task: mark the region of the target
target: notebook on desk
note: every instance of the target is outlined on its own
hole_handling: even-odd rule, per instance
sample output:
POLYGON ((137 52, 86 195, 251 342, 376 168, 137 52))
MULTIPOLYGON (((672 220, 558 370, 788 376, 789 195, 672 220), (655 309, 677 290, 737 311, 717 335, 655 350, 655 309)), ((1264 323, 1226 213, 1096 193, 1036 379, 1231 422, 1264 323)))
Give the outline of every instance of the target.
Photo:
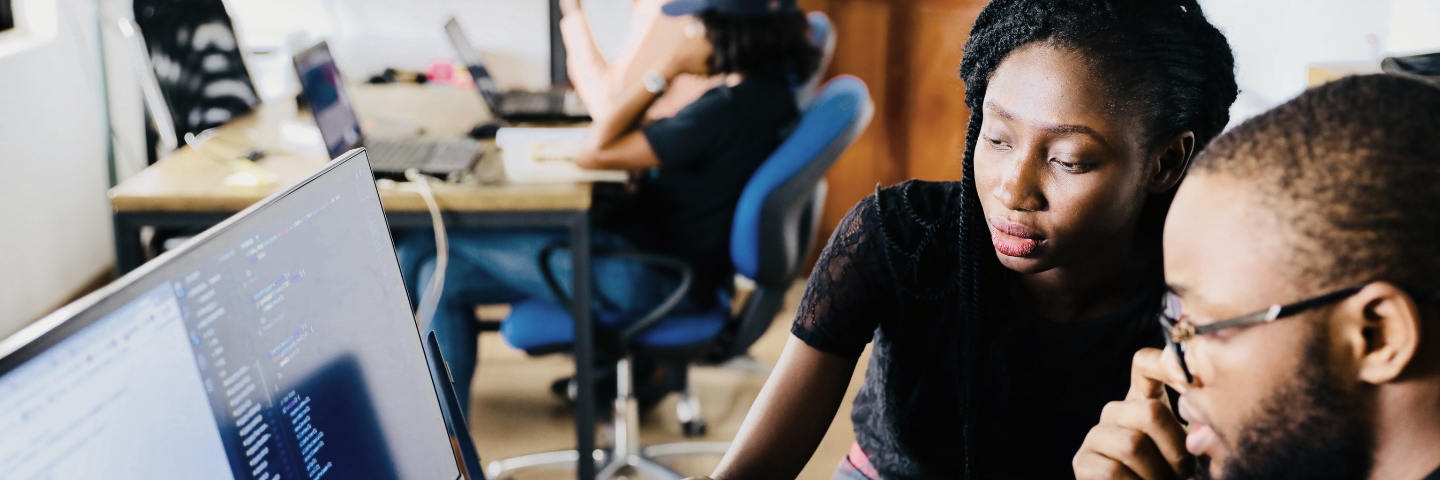
POLYGON ((501 149, 506 179, 513 183, 617 182, 626 182, 629 178, 629 172, 615 170, 590 170, 581 168, 574 163, 574 157, 585 137, 587 128, 501 128, 496 134, 496 146, 501 149))

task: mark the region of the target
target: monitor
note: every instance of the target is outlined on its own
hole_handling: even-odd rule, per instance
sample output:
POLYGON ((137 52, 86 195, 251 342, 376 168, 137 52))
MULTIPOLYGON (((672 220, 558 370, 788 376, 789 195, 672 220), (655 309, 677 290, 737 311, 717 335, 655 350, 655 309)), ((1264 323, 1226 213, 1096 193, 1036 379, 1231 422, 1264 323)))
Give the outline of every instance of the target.
POLYGON ((293 62, 304 93, 330 157, 334 158, 361 145, 361 132, 359 120, 346 90, 341 76, 326 42, 323 41, 294 55, 293 62))
POLYGON ((20 479, 229 479, 290 480, 349 479, 457 479, 461 472, 400 271, 386 221, 365 153, 356 149, 304 181, 257 204, 102 289, 50 315, 0 343, 0 477, 20 479))

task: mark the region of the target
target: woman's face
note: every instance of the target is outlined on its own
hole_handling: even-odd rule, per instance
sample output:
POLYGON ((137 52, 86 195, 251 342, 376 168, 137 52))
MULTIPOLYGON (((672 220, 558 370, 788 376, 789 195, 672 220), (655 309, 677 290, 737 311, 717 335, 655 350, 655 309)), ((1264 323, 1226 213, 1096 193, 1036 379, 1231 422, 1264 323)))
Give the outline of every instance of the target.
MULTIPOLYGON (((1148 149, 1141 122, 1118 106, 1124 99, 1115 99, 1079 52, 1034 42, 1012 52, 992 74, 984 101, 981 135, 975 147, 974 172, 977 189, 998 258, 1007 268, 1023 273, 1039 273, 1089 258, 1105 258, 1117 248, 1130 248, 1142 206, 1151 192, 1162 191, 1179 179, 1176 171, 1171 181, 1162 167, 1167 148, 1148 149)), ((1182 171, 1187 150, 1177 162, 1182 171)))

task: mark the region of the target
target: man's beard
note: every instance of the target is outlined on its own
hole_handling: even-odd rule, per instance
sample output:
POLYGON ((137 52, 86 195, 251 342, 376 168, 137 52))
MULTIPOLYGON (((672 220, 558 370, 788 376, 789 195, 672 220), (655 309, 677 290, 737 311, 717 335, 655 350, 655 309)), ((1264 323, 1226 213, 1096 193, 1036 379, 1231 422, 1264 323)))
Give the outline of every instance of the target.
MULTIPOLYGON (((1223 480, 1254 480, 1312 479, 1359 480, 1367 477, 1372 464, 1373 432, 1360 396, 1355 392, 1346 392, 1325 371, 1325 347, 1328 342, 1324 334, 1316 334, 1307 349, 1295 382, 1282 388, 1267 399, 1263 407, 1243 429, 1231 456, 1223 467, 1223 480)), ((1199 478, 1212 480, 1210 469, 1211 458, 1207 455, 1197 458, 1199 478)))

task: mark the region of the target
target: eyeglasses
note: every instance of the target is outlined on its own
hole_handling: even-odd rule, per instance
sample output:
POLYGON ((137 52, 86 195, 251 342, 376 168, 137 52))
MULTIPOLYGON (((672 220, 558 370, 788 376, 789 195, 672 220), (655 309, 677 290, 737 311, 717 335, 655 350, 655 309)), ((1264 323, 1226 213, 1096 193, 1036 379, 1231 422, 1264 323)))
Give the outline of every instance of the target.
POLYGON ((1194 325, 1182 311, 1179 296, 1173 293, 1166 293, 1160 317, 1160 322, 1166 333, 1165 338, 1167 347, 1173 347, 1187 382, 1192 384, 1193 378, 1186 362, 1186 343, 1198 335, 1203 335, 1231 328, 1267 323, 1295 315, 1314 308, 1343 300, 1359 292, 1365 285, 1358 285, 1286 305, 1272 305, 1269 309, 1213 323, 1198 326, 1194 325))

